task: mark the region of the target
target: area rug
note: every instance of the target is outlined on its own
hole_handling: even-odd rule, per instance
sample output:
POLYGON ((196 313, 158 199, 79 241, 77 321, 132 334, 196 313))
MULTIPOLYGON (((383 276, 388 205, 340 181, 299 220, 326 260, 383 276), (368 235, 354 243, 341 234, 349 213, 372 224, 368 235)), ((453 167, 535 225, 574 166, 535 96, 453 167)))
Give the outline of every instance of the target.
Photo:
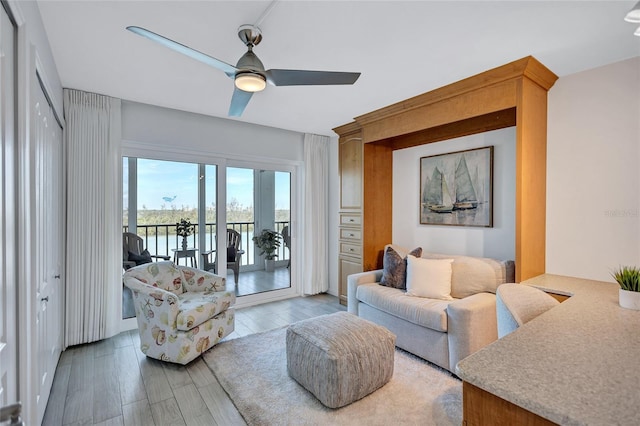
POLYGON ((394 374, 389 383, 366 397, 347 406, 337 409, 326 408, 310 393, 288 376, 286 365, 286 327, 252 335, 220 343, 202 356, 247 423, 251 425, 383 425, 393 424, 414 425, 462 425, 462 386, 460 381, 448 372, 397 348, 395 354, 394 374))

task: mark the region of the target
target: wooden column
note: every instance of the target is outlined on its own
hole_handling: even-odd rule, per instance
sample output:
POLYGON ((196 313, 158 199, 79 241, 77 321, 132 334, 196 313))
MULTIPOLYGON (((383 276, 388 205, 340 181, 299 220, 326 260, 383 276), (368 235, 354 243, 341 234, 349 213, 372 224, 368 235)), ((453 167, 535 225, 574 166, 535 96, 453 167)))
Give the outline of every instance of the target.
POLYGON ((545 270, 546 244, 546 173, 547 103, 547 90, 526 77, 518 81, 516 131, 516 281, 519 282, 543 274, 545 270))
POLYGON ((368 143, 364 145, 364 168, 363 179, 364 183, 363 206, 363 271, 378 269, 382 267, 382 253, 384 246, 392 242, 392 177, 393 173, 392 162, 392 149, 384 144, 368 143))

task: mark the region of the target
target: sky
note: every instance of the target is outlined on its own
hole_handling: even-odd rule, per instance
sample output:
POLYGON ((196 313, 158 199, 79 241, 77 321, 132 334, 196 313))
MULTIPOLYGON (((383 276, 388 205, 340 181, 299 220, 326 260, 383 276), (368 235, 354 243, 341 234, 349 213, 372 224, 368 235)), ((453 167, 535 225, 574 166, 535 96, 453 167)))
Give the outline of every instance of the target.
MULTIPOLYGON (((144 159, 138 159, 138 207, 151 210, 164 208, 171 209, 173 204, 176 208, 196 208, 198 200, 198 164, 144 159)), ((244 207, 253 206, 253 169, 227 168, 227 200, 235 199, 244 207)), ((291 175, 287 172, 276 172, 276 209, 288 209, 290 202, 289 181, 291 175)), ((206 205, 211 206, 215 199, 216 180, 215 175, 216 166, 207 165, 205 169, 206 189, 206 205)), ((126 156, 123 160, 123 207, 127 209, 128 189, 128 164, 126 156)))

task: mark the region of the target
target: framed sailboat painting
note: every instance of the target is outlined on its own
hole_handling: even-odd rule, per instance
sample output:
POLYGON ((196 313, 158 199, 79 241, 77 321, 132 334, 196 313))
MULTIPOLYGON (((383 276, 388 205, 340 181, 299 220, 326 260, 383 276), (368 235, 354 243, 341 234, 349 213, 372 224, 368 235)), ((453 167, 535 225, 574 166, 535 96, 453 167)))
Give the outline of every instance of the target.
POLYGON ((420 158, 420 223, 430 225, 443 225, 489 227, 493 227, 493 146, 424 157, 420 158))

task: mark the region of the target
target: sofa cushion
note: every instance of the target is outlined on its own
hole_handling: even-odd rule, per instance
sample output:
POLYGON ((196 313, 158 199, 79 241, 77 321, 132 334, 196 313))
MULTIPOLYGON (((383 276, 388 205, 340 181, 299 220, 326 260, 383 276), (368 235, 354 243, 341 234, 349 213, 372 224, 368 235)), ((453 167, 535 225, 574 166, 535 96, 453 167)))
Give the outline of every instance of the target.
POLYGON ((424 259, 408 255, 407 258, 407 295, 411 296, 422 297, 445 300, 451 300, 451 285, 452 269, 451 265, 454 259, 424 259))
POLYGON ((402 249, 403 254, 401 254, 391 245, 386 245, 383 258, 383 275, 380 282, 381 285, 395 288, 404 289, 406 288, 406 278, 407 258, 408 254, 418 257, 422 256, 422 248, 419 247, 406 254, 402 249))
POLYGON ((184 331, 188 331, 201 324, 219 313, 227 310, 236 301, 233 292, 223 292, 204 293, 200 292, 185 292, 178 296, 179 300, 179 310, 176 322, 176 329, 184 331))
POLYGON ((374 284, 365 284, 357 286, 356 298, 360 301, 380 310, 420 326, 426 327, 436 331, 447 332, 447 319, 446 308, 452 301, 413 297, 407 296, 404 291, 397 289, 374 284))
POLYGON ((131 269, 127 273, 144 283, 173 293, 178 295, 183 293, 183 282, 184 278, 182 273, 172 261, 163 261, 141 265, 131 269))
POLYGON ((497 288, 500 284, 514 282, 515 280, 514 272, 515 270, 513 261, 499 261, 494 259, 456 255, 447 255, 427 252, 422 255, 423 258, 432 259, 445 259, 450 258, 454 259, 452 266, 451 296, 455 298, 463 298, 477 293, 484 292, 495 293, 497 288))

